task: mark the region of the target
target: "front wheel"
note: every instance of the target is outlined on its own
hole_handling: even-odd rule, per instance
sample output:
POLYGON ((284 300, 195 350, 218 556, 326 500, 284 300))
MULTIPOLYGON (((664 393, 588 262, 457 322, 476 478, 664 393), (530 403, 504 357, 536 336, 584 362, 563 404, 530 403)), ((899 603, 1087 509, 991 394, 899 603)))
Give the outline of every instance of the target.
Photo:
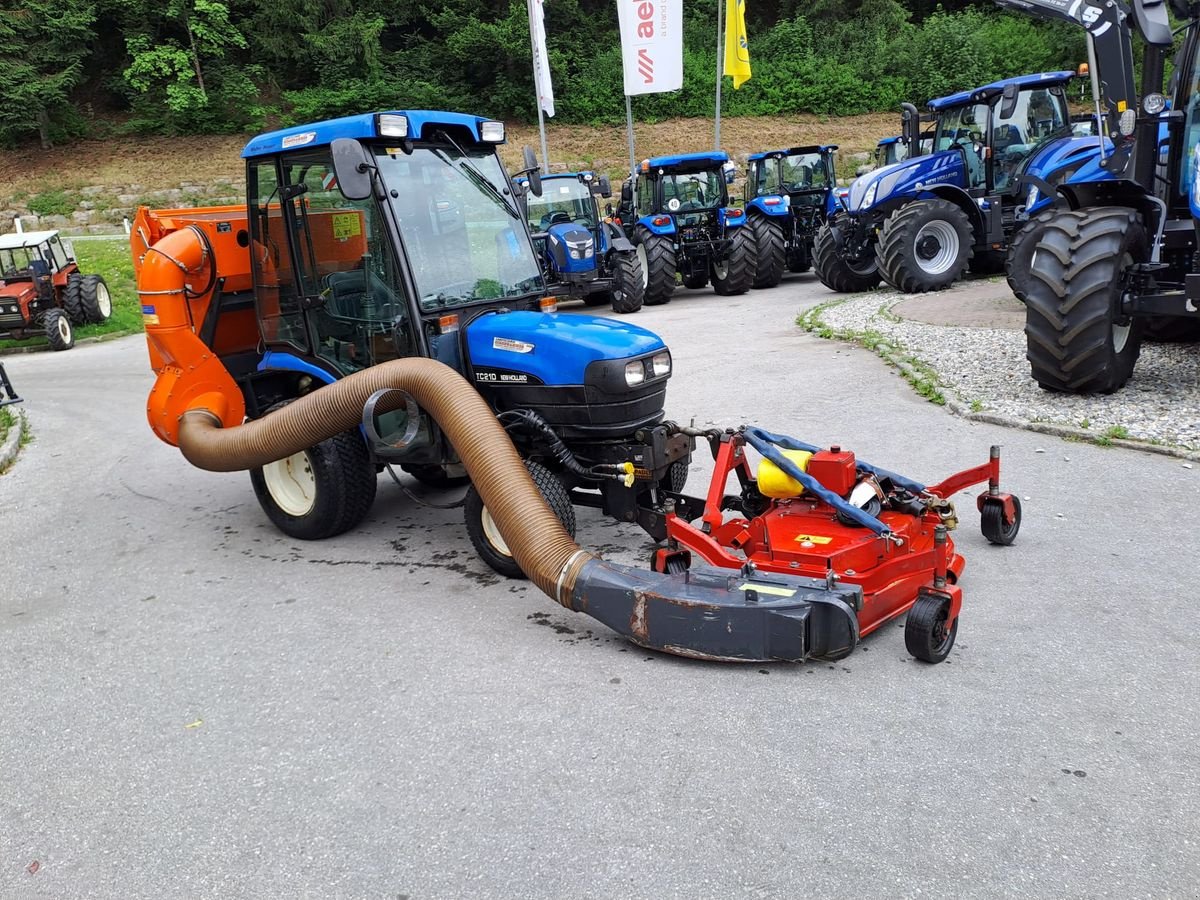
POLYGON ((377 487, 377 473, 361 435, 356 429, 344 432, 281 460, 250 470, 250 478, 261 507, 275 526, 286 535, 303 540, 319 540, 335 536, 351 529, 361 522, 373 504, 377 487))
POLYGON ((1027 355, 1034 378, 1043 389, 1081 394, 1115 392, 1129 380, 1141 351, 1143 320, 1127 316, 1122 309, 1126 269, 1149 258, 1149 242, 1138 213, 1124 207, 1100 207, 1079 211, 1057 211, 1046 224, 1026 284, 1026 323, 1027 355))
POLYGON ((884 279, 895 288, 906 293, 915 293, 940 290, 948 287, 961 277, 970 258, 974 241, 971 223, 964 211, 955 204, 943 199, 910 202, 899 208, 884 221, 876 249, 879 269, 884 279))
POLYGON ((750 220, 749 224, 753 231, 756 247, 757 261, 753 287, 757 289, 776 287, 781 281, 786 264, 786 251, 782 224, 776 219, 763 215, 755 215, 750 220))
MULTIPOLYGON (((499 528, 473 484, 467 491, 464 501, 465 524, 472 544, 483 561, 496 572, 508 578, 526 578, 525 574, 518 564, 499 528)), ((569 535, 574 538, 576 527, 574 508, 571 503, 569 493, 560 479, 551 471, 538 463, 526 459, 525 466, 543 498, 558 518, 569 535)))
POLYGON ((87 275, 82 277, 81 290, 81 303, 83 312, 90 323, 98 324, 107 321, 112 313, 112 305, 110 293, 103 278, 98 275, 87 275))
POLYGON ((45 313, 43 321, 46 336, 52 349, 56 351, 71 349, 75 343, 73 328, 69 317, 65 311, 54 307, 45 313))
POLYGON ((948 624, 950 599, 932 594, 922 594, 907 614, 905 628, 905 643, 909 653, 918 659, 930 663, 939 663, 945 660, 953 646, 957 634, 958 618, 948 624))
POLYGON ((815 237, 812 253, 813 268, 819 280, 831 290, 842 293, 857 293, 870 290, 879 285, 881 278, 874 254, 868 246, 860 258, 853 258, 847 251, 843 241, 839 240, 833 224, 825 223, 818 231, 815 237))
POLYGON ((657 235, 647 230, 641 230, 638 236, 637 253, 646 278, 643 301, 646 306, 662 305, 669 302, 673 293, 676 281, 676 255, 672 240, 669 236, 657 235))
POLYGON ((754 282, 756 271, 756 251, 753 232, 743 226, 732 229, 729 237, 726 255, 723 260, 713 262, 711 268, 712 285, 717 294, 726 296, 742 294, 749 290, 754 282))
POLYGON ((1013 237, 1009 244, 1004 267, 1007 282, 1015 297, 1024 304, 1026 300, 1026 288, 1038 244, 1045 230, 1046 224, 1052 219, 1057 211, 1052 209, 1029 220, 1013 237))
POLYGON ((622 314, 634 313, 641 309, 644 301, 647 279, 637 252, 620 252, 613 254, 611 267, 612 289, 610 298, 613 311, 622 314))

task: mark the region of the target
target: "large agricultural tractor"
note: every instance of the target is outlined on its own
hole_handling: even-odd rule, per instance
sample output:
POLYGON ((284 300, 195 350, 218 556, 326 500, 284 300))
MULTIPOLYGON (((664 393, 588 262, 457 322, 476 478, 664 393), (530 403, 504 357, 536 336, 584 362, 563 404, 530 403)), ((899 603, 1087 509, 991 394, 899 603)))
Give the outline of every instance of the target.
MULTIPOLYGON (((597 507, 621 521, 638 523, 655 536, 665 535, 661 508, 668 492, 682 489, 694 440, 662 420, 672 356, 659 336, 631 324, 588 315, 555 315, 525 221, 495 147, 504 141, 504 123, 456 113, 405 111, 353 116, 259 135, 246 144, 247 206, 152 211, 140 208, 131 238, 152 366, 159 376, 147 410, 154 433, 206 468, 249 469, 255 493, 268 518, 284 533, 300 539, 323 539, 355 527, 374 501, 379 470, 394 463, 422 482, 438 486, 465 481, 462 459, 436 418, 404 392, 383 389, 355 401, 360 415, 327 437, 297 446, 273 459, 250 450, 203 461, 188 432, 216 418, 228 429, 246 419, 270 433, 290 405, 327 404, 394 369, 458 371, 507 430, 537 487, 568 533, 574 532, 574 504, 597 507)), ((514 578, 522 573, 474 482, 464 501, 467 529, 483 560, 514 578)), ((305 425, 313 435, 342 413, 329 412, 305 425)))
MULTIPOLYGON (((1065 88, 1076 73, 1062 71, 1016 77, 930 101, 935 118, 930 152, 866 173, 851 184, 845 210, 837 212, 819 232, 814 245, 814 269, 823 283, 835 291, 863 291, 883 281, 906 293, 948 288, 969 266, 973 271, 989 273, 1002 269, 1010 238, 1036 210, 1052 202, 1053 188, 1101 153, 1098 139, 1073 137, 1065 88), (1041 200, 1030 206, 1030 188, 1039 188, 1041 200)), ((918 120, 912 107, 904 118, 908 147, 921 147, 918 120)))
POLYGON ((1151 330, 1157 338, 1195 339, 1200 333, 1200 268, 1197 264, 1197 219, 1200 215, 1200 29, 1200 4, 1171 0, 1170 9, 1183 23, 1183 42, 1174 59, 1173 97, 1164 93, 1164 71, 1176 40, 1162 0, 1060 3, 1049 0, 1001 0, 1016 11, 1085 27, 1092 59, 1092 84, 1104 130, 1113 145, 1102 161, 1106 179, 1076 180, 1057 186, 1059 206, 1045 215, 1025 284, 1027 354, 1034 379, 1046 390, 1076 393, 1109 393, 1124 386, 1134 371, 1143 338, 1151 330), (1135 83, 1133 34, 1143 39, 1141 97, 1135 83))
POLYGON ((101 276, 80 274, 71 247, 61 240, 57 231, 46 231, 17 233, 0 236, 0 337, 21 338, 43 333, 53 350, 71 349, 75 344, 74 326, 104 322, 111 316, 112 304, 107 285, 101 276))
POLYGON ((728 187, 733 172, 727 154, 717 151, 650 158, 642 161, 637 174, 624 183, 617 215, 628 237, 638 249, 647 280, 644 299, 645 306, 669 303, 679 274, 685 287, 702 289, 711 281, 716 294, 737 295, 751 289, 755 278, 756 260, 753 234, 746 227, 746 211, 730 205, 728 187))
POLYGON ((612 197, 607 176, 596 177, 592 172, 541 175, 540 194, 532 193, 527 179, 518 179, 529 224, 550 290, 561 291, 569 298, 580 298, 589 307, 608 303, 617 313, 634 313, 642 307, 646 279, 638 252, 619 227, 601 214, 597 199, 612 197))
POLYGON ((835 145, 819 145, 756 153, 749 157, 745 192, 747 217, 755 238, 757 258, 754 288, 774 287, 781 281, 785 268, 793 272, 806 272, 811 266, 812 244, 817 231, 838 205, 834 195, 836 186, 835 145))

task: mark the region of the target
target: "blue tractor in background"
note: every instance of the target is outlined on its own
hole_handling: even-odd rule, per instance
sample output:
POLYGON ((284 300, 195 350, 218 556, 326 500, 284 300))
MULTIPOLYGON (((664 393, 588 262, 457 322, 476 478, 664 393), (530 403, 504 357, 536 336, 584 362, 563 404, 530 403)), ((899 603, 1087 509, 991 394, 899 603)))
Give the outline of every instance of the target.
MULTIPOLYGON (((1065 87, 1076 73, 1061 71, 1015 77, 929 102, 935 117, 930 152, 873 171, 855 180, 844 205, 818 233, 814 246, 814 269, 823 283, 836 291, 861 291, 875 287, 881 280, 906 293, 939 290, 955 282, 968 267, 978 273, 995 273, 1003 267, 1010 237, 1043 206, 1053 202, 1054 188, 1101 154, 1100 138, 1073 137, 1065 87)), ((919 119, 909 114, 904 118, 908 147, 920 147, 919 119)))
POLYGON ((717 151, 650 158, 642 162, 637 173, 624 183, 617 217, 637 249, 646 278, 645 305, 669 303, 679 274, 685 287, 703 288, 711 281, 716 294, 741 295, 752 287, 757 269, 753 234, 746 226, 745 210, 730 206, 728 187, 733 177, 733 166, 725 152, 717 151))
MULTIPOLYGON (((636 249, 619 227, 601 215, 597 199, 612 197, 608 178, 588 172, 542 175, 540 196, 522 189, 526 215, 550 291, 582 300, 588 306, 608 304, 618 313, 636 313, 643 305, 646 277, 636 249)), ((518 185, 523 188, 528 180, 518 179, 518 185)))
POLYGON ((836 145, 819 145, 756 153, 749 156, 745 193, 748 224, 755 237, 757 260, 754 288, 767 288, 779 284, 785 268, 793 272, 806 272, 811 266, 811 252, 816 232, 838 205, 833 192, 836 186, 835 161, 836 145))

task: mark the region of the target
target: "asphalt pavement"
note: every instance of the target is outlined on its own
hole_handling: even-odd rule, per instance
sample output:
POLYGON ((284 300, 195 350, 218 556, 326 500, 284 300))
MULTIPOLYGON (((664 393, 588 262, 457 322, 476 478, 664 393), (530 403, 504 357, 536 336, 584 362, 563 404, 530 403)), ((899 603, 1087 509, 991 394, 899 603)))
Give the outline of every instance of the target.
MULTIPOLYGON (((371 515, 353 533, 312 545, 280 536, 258 508, 247 475, 202 473, 150 434, 143 412, 152 377, 141 337, 5 360, 35 435, 0 485, 4 561, 0 582, 0 898, 400 897, 1197 897, 1200 863, 1196 558, 1192 550, 1200 472, 1169 458, 967 422, 923 401, 873 354, 801 333, 795 314, 830 295, 808 274, 739 298, 682 290, 668 306, 645 309, 630 320, 660 332, 675 355, 667 414, 699 424, 755 423, 819 444, 841 443, 868 460, 928 482, 986 460, 989 444, 1003 444, 1005 484, 1024 498, 1025 522, 1014 547, 987 545, 971 497, 962 497, 956 543, 967 561, 959 639, 947 663, 929 667, 907 655, 900 623, 887 626, 838 664, 720 665, 645 652, 522 583, 497 578, 474 555, 457 512, 418 507, 384 477, 371 515)), ((580 510, 580 544, 623 562, 644 563, 650 546, 641 531, 580 510)), ((709 463, 699 451, 688 488, 703 490, 709 463)))

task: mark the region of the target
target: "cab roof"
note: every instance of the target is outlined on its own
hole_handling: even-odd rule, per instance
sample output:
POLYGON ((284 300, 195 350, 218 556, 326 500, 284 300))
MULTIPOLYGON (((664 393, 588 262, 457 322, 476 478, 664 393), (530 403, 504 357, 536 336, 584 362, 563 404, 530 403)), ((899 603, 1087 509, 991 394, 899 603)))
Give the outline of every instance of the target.
POLYGON ((646 161, 651 169, 687 168, 698 170, 708 165, 721 165, 729 161, 728 155, 723 151, 710 151, 695 153, 669 155, 650 158, 646 161))
MULTIPOLYGON (((242 159, 279 153, 285 150, 324 146, 339 138, 366 139, 381 137, 379 130, 379 117, 385 115, 404 116, 407 120, 407 139, 420 140, 431 127, 444 126, 466 129, 481 144, 480 126, 487 118, 459 113, 423 110, 390 110, 327 120, 264 133, 251 139, 242 151, 242 159)), ((404 138, 392 137, 398 141, 404 138)))
POLYGON ((1064 84, 1076 77, 1076 73, 1071 71, 1050 72, 1024 75, 997 81, 979 88, 961 92, 929 101, 929 109, 938 110, 970 103, 986 102, 1003 91, 1007 85, 1014 84, 1020 89, 1042 86, 1048 86, 1064 84))
POLYGON ((46 242, 58 234, 58 230, 48 230, 0 235, 0 250, 8 250, 22 248, 34 247, 46 242))
POLYGON ((775 156, 786 156, 829 152, 838 150, 838 145, 813 145, 811 146, 802 146, 785 149, 765 151, 753 154, 748 157, 748 161, 756 161, 775 156))

